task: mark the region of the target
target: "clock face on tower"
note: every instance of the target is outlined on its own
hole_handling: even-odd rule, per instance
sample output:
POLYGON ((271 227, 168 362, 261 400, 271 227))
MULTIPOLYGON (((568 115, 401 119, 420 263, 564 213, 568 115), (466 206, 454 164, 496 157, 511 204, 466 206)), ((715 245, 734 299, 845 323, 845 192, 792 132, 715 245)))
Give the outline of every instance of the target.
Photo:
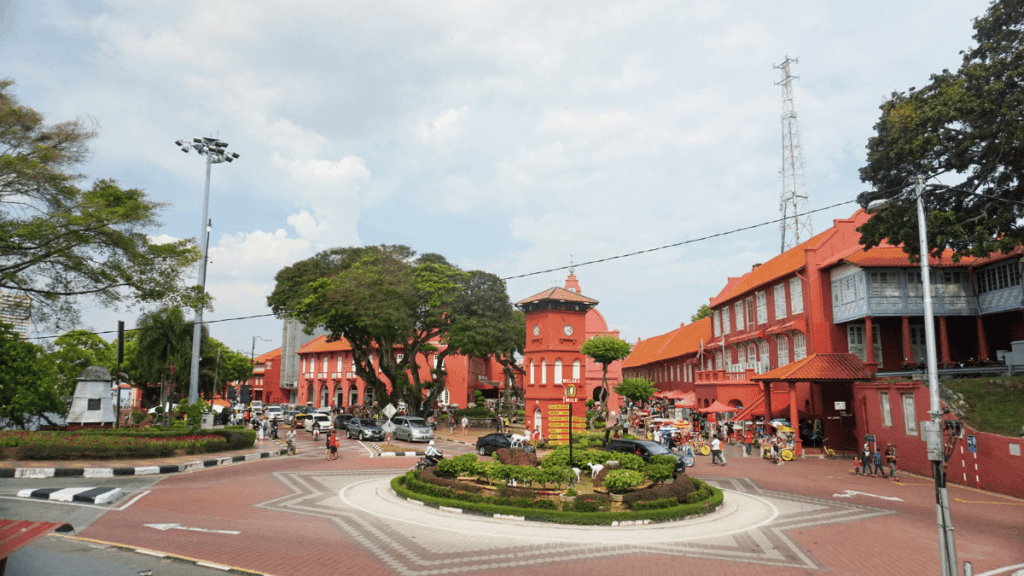
POLYGON ((573 333, 573 328, 572 326, 567 324, 563 327, 563 331, 566 336, 571 336, 573 333))
POLYGON ((533 335, 535 336, 539 336, 540 332, 540 328, 539 325, 535 325, 533 329, 533 335))

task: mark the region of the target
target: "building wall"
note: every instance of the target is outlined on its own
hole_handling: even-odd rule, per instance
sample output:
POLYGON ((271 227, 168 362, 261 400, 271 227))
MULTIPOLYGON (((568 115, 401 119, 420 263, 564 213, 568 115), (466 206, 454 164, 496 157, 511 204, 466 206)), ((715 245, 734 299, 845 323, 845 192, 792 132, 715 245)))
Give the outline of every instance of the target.
MULTIPOLYGON (((854 384, 854 395, 859 417, 857 423, 858 440, 862 443, 866 434, 874 435, 883 454, 887 443, 893 443, 899 451, 899 468, 922 476, 932 477, 932 464, 926 457, 925 444, 920 435, 920 422, 929 420, 929 391, 925 382, 886 379, 868 383, 854 384), (908 431, 901 399, 903 395, 910 395, 914 401, 913 421, 918 431, 908 431), (892 425, 886 425, 881 393, 888 393, 892 425)), ((1008 437, 980 432, 964 424, 965 437, 958 442, 946 468, 947 482, 1024 498, 1024 439, 1008 437), (966 435, 974 435, 977 441, 977 452, 969 452, 966 435)))

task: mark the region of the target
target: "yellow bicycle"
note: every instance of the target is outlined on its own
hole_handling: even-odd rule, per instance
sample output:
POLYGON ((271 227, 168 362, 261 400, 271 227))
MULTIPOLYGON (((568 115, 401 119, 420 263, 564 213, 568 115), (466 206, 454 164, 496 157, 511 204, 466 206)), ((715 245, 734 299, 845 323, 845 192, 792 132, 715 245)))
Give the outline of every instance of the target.
POLYGON ((831 459, 835 459, 836 455, 835 451, 828 447, 825 443, 829 438, 824 438, 822 441, 822 453, 826 458, 831 459))

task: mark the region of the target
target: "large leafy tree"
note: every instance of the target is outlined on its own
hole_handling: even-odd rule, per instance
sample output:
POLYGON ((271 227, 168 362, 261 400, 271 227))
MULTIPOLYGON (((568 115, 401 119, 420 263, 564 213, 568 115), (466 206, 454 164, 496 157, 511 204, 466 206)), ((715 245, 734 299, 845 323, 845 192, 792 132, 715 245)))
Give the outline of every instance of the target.
POLYGON ((60 392, 63 397, 69 396, 73 393, 76 382, 75 378, 85 369, 93 365, 106 367, 113 375, 116 368, 116 344, 108 342, 101 337, 85 330, 73 330, 58 337, 53 343, 54 347, 51 355, 58 368, 60 383, 60 392))
POLYGON ((616 393, 631 401, 640 403, 646 402, 652 398, 657 391, 657 389, 651 381, 643 378, 626 378, 619 384, 614 389, 616 393))
POLYGON ((345 338, 352 346, 356 373, 373 388, 376 400, 397 403, 402 400, 415 413, 421 413, 445 390, 444 358, 455 353, 513 359, 517 346, 514 335, 510 337, 502 331, 516 325, 513 309, 501 280, 482 272, 464 272, 435 253, 418 256, 406 246, 381 246, 333 249, 283 269, 276 276, 277 285, 267 301, 277 316, 296 318, 308 327, 323 326, 332 339, 345 338), (420 367, 423 363, 433 368, 424 380, 420 367))
POLYGON ((67 411, 65 396, 61 394, 57 366, 53 358, 48 355, 42 347, 25 341, 6 324, 0 322, 0 407, 0 418, 15 427, 26 428, 35 416, 53 424, 46 415, 53 413, 65 415, 67 411))
MULTIPOLYGON (((875 189, 857 198, 865 208, 870 201, 914 191, 918 174, 926 184, 926 210, 929 233, 928 243, 934 255, 948 247, 963 255, 984 256, 996 250, 1007 250, 1024 240, 1021 220, 1024 197, 1024 76, 1024 0, 996 0, 974 24, 976 46, 963 52, 963 61, 956 73, 945 70, 932 76, 927 86, 894 93, 881 107, 881 117, 875 126, 876 134, 869 140, 867 165, 860 170, 861 179, 875 189)), ((893 203, 861 227, 863 245, 873 247, 883 239, 902 244, 912 258, 920 254, 915 203, 905 194, 903 202, 893 203)))
MULTIPOLYGON (((624 359, 630 354, 632 347, 629 343, 611 335, 598 335, 586 341, 580 349, 581 353, 591 358, 602 366, 602 378, 603 398, 607 400, 609 396, 609 389, 607 381, 607 374, 609 366, 615 361, 624 359)), ((603 409, 606 420, 609 412, 608 401, 603 402, 603 409)))
POLYGON ((157 245, 145 234, 158 224, 156 219, 163 205, 150 201, 139 189, 123 189, 111 180, 100 180, 82 187, 83 176, 74 171, 89 156, 88 142, 97 135, 90 124, 79 120, 47 125, 40 113, 19 103, 10 92, 13 81, 0 79, 0 289, 32 297, 31 314, 36 323, 66 324, 77 319, 76 298, 86 296, 95 298, 102 305, 138 302, 170 302, 193 307, 201 303, 199 289, 182 281, 183 271, 198 261, 201 255, 190 240, 157 245))

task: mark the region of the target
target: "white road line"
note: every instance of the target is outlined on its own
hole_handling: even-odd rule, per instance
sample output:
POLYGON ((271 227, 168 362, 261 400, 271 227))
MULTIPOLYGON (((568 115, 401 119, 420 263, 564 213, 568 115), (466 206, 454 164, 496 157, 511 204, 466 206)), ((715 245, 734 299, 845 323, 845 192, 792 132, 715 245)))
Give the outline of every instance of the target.
POLYGON ((129 501, 120 507, 113 510, 121 511, 127 508, 134 503, 144 496, 150 493, 150 489, 145 491, 138 494, 133 498, 129 501))
POLYGON ((974 576, 993 576, 1014 570, 1020 569, 1024 569, 1024 564, 1016 564, 1018 565, 1008 566, 991 570, 981 574, 977 574, 974 576))
POLYGON ((856 491, 851 490, 847 490, 842 494, 833 494, 832 498, 851 498, 855 495, 860 495, 872 497, 886 500, 895 501, 904 501, 898 497, 889 497, 867 493, 856 491))

